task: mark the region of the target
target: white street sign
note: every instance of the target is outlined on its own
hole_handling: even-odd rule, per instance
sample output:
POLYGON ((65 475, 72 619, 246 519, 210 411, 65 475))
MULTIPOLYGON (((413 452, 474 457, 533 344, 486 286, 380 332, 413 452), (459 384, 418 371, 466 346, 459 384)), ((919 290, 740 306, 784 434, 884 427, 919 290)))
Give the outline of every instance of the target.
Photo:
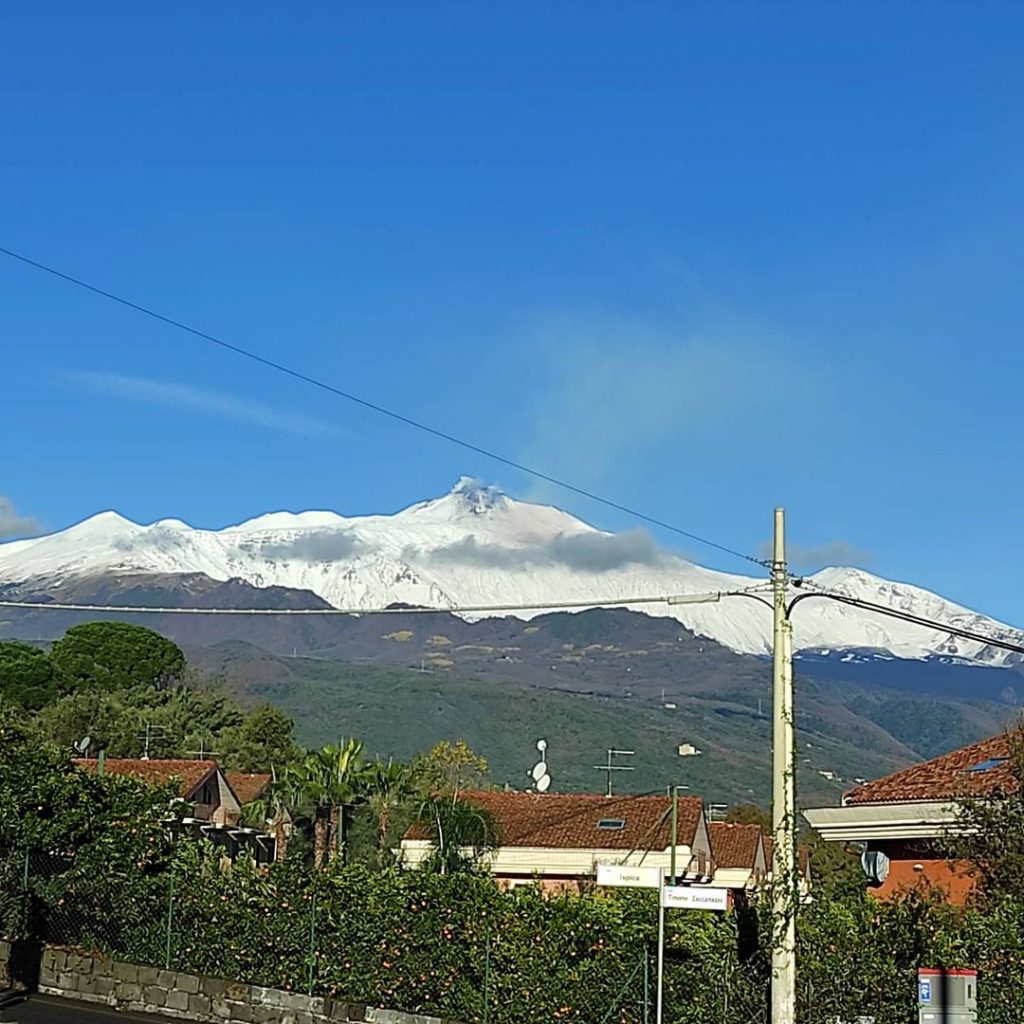
POLYGON ((659 888, 661 884, 662 874, 662 868, 653 866, 632 866, 616 864, 599 864, 597 866, 597 884, 605 886, 624 887, 659 888))
POLYGON ((686 886, 666 886, 662 891, 662 899, 664 908, 676 908, 696 910, 706 910, 723 911, 728 909, 728 889, 722 888, 686 886))

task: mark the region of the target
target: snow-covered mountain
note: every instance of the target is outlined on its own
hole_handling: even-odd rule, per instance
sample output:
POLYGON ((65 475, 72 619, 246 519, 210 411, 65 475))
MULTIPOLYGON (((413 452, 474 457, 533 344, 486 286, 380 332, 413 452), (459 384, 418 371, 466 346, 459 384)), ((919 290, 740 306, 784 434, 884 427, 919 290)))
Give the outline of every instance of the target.
MULTIPOLYGON (((736 590, 764 581, 703 568, 661 551, 644 532, 604 533, 556 508, 517 501, 464 477, 448 495, 387 515, 344 517, 333 512, 272 513, 218 531, 200 530, 174 518, 140 526, 113 512, 104 512, 57 534, 0 544, 0 585, 34 591, 108 573, 204 574, 215 580, 241 579, 257 587, 280 586, 312 591, 336 607, 370 609, 397 602, 443 608, 587 601, 736 590)), ((796 648, 825 650, 870 649, 903 658, 958 657, 1000 665, 1018 659, 1000 650, 825 600, 804 602, 794 616, 796 648)), ((922 589, 849 568, 827 568, 809 579, 835 591, 996 636, 1022 638, 1020 632, 922 589)), ((695 632, 743 653, 764 654, 770 650, 771 614, 762 604, 741 597, 708 604, 646 604, 635 607, 652 615, 673 616, 695 632)))

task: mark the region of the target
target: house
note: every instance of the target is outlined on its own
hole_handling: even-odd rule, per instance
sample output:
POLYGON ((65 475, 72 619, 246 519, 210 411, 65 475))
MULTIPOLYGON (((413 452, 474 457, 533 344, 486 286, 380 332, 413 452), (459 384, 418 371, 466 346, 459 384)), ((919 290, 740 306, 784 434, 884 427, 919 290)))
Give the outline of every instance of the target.
POLYGON ((743 891, 756 888, 764 883, 768 873, 764 840, 760 827, 755 824, 739 824, 719 822, 711 822, 709 828, 714 865, 713 886, 743 891))
MULTIPOLYGON (((226 856, 233 859, 243 851, 250 851, 259 863, 268 863, 276 858, 276 845, 274 837, 261 830, 238 825, 243 803, 226 774, 214 760, 104 758, 102 763, 97 759, 77 758, 72 762, 83 770, 121 776, 130 776, 154 786, 170 784, 176 786, 179 798, 189 806, 177 829, 201 835, 222 848, 226 856)), ((247 796, 256 790, 260 777, 232 772, 247 796)), ((259 790, 264 789, 269 779, 267 775, 259 790)))
POLYGON ((250 773, 238 771, 227 771, 223 773, 242 808, 263 796, 273 777, 270 773, 250 773))
MULTIPOLYGON (((598 863, 660 866, 668 870, 671 864, 671 799, 667 796, 606 796, 602 795, 501 792, 473 792, 460 795, 488 811, 496 823, 500 845, 481 861, 506 888, 538 881, 547 890, 580 889, 595 881, 598 863)), ((680 880, 707 883, 713 874, 712 845, 701 799, 687 796, 677 800, 676 873, 680 880)), ((430 853, 431 844, 421 826, 412 826, 401 840, 400 860, 409 867, 418 867, 430 853)))
MULTIPOLYGON (((212 760, 138 759, 105 758, 102 769, 105 774, 131 776, 155 786, 174 783, 182 800, 191 805, 189 817, 218 824, 227 824, 237 821, 241 810, 241 803, 218 764, 212 760)), ((74 759, 74 765, 89 771, 99 771, 99 759, 74 759)))
POLYGON ((942 852, 945 839, 956 832, 962 800, 991 797, 1017 790, 1017 779, 1012 766, 1009 734, 1000 734, 856 787, 843 794, 842 806, 810 809, 803 814, 825 841, 865 845, 864 865, 876 894, 885 899, 924 884, 944 889, 951 902, 963 902, 973 885, 967 865, 951 863, 942 852))

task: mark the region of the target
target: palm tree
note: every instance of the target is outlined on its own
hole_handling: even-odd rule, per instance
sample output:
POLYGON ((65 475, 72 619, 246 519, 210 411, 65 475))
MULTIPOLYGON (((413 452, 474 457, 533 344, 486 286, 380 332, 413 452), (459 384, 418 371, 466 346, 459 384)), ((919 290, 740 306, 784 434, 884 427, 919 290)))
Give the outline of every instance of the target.
POLYGON ((422 865, 423 869, 444 875, 476 872, 480 859, 498 846, 500 839, 496 821, 489 811, 467 799, 460 799, 457 794, 429 797, 421 803, 418 816, 419 822, 427 830, 433 849, 422 865))
POLYGON ((244 805, 242 809, 242 822, 263 828, 270 823, 274 828, 276 860, 282 861, 286 859, 293 817, 292 807, 287 788, 279 777, 276 770, 272 769, 271 780, 258 798, 244 805))
POLYGON ((349 740, 341 744, 325 746, 319 750, 308 753, 301 763, 292 770, 289 782, 291 790, 299 802, 310 811, 314 824, 314 862, 317 867, 325 868, 331 858, 339 854, 344 857, 349 821, 355 806, 366 800, 366 776, 362 753, 364 744, 355 740, 349 740))
POLYGON ((409 766, 400 762, 394 762, 390 759, 385 763, 378 759, 367 768, 368 803, 377 816, 377 829, 376 852, 378 866, 383 867, 385 862, 387 835, 392 812, 411 797, 415 791, 413 773, 409 766))

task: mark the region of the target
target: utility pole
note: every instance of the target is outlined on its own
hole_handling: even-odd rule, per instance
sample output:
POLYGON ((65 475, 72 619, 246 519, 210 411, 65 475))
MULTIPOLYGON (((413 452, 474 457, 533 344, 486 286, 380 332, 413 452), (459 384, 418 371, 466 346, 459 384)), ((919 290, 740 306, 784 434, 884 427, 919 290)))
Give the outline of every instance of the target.
POLYGON ((796 928, 794 750, 794 724, 792 658, 792 629, 787 610, 788 573, 785 552, 784 510, 776 507, 774 515, 774 533, 772 573, 774 623, 773 638, 773 733, 772 756, 773 788, 772 820, 774 837, 773 852, 773 936, 771 1002, 771 1024, 795 1024, 795 962, 796 928))

